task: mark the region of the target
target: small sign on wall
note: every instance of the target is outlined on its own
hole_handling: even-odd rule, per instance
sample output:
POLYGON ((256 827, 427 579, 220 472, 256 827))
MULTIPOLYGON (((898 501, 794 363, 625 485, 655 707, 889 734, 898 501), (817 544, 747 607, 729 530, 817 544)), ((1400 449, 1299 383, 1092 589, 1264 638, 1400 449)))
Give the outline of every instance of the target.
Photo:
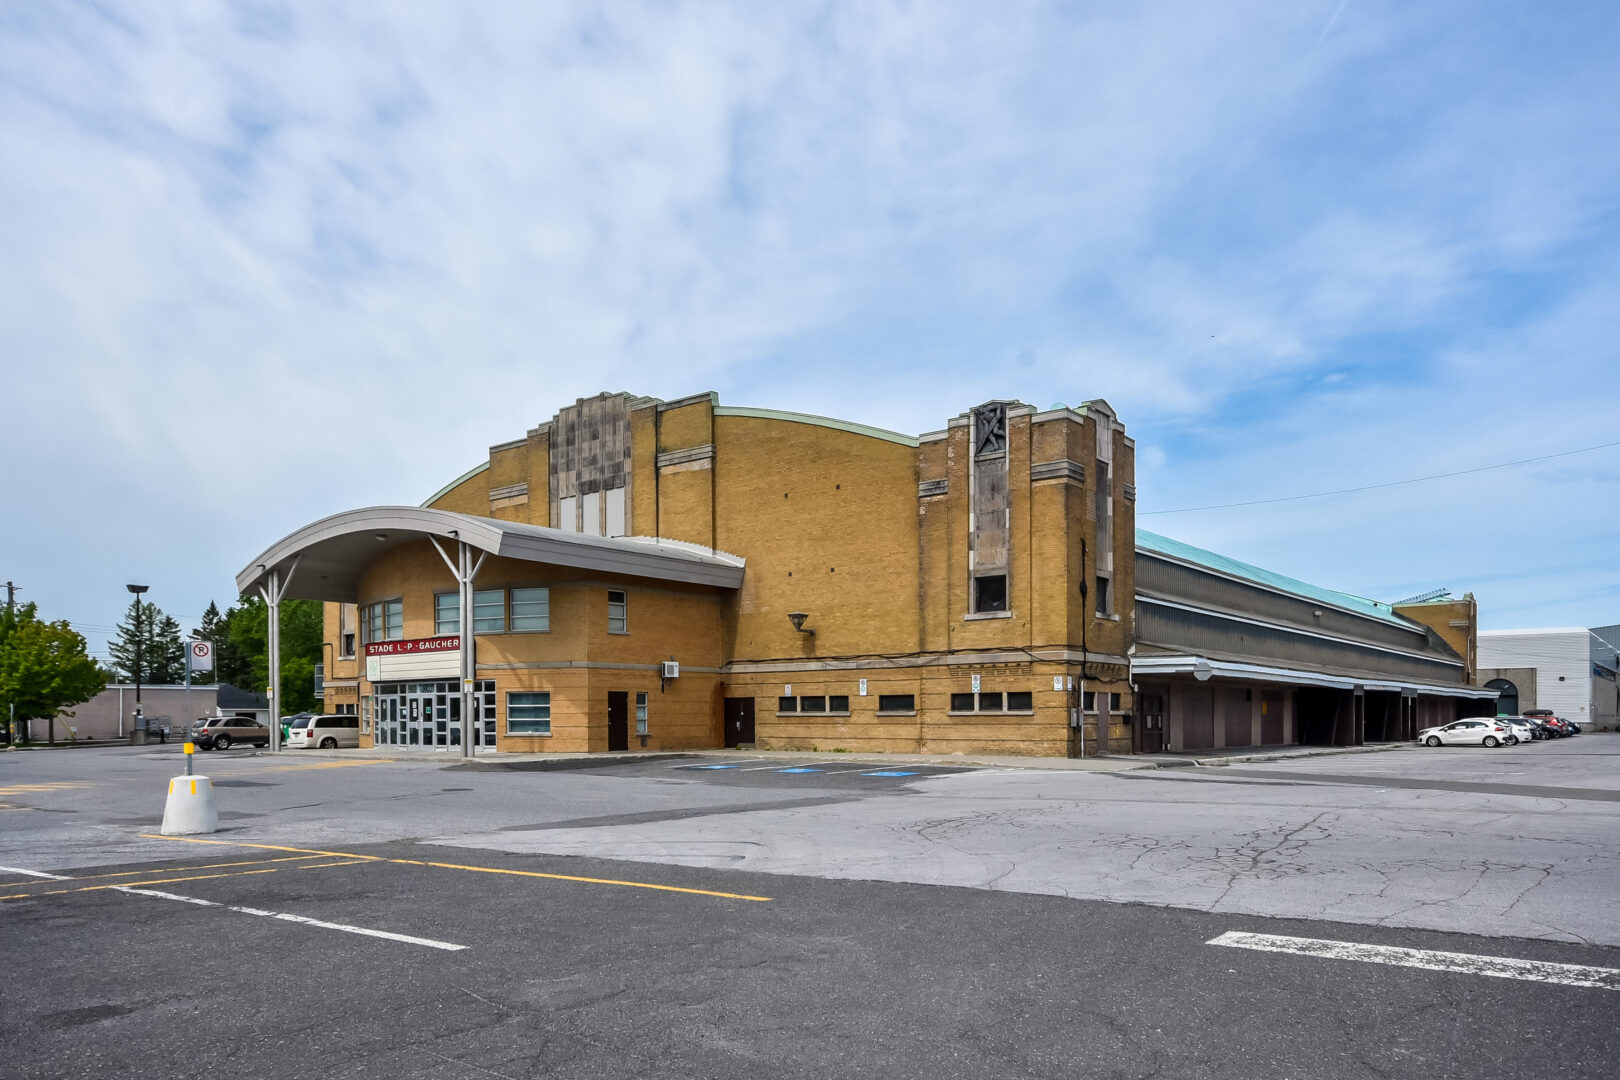
POLYGON ((858 681, 859 691, 858 689, 859 696, 867 696, 868 692, 868 682, 865 678, 858 681))
POLYGON ((1053 677, 1053 691, 1062 691, 1064 688, 1063 681, 1063 676, 1059 675, 1053 677))
POLYGON ((981 674, 974 674, 971 676, 972 690, 974 693, 978 693, 981 688, 981 674))
POLYGON ((786 684, 785 683, 782 696, 787 697, 791 697, 793 693, 792 684, 786 684))

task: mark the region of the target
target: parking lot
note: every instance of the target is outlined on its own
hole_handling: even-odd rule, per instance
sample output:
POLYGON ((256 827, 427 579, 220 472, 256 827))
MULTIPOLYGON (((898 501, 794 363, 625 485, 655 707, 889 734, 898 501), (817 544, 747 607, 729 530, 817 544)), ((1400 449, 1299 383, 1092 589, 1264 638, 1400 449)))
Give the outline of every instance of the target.
POLYGON ((201 763, 218 785, 221 832, 192 840, 156 836, 164 784, 181 763, 170 747, 0 755, 0 955, 11 978, 0 1004, 1 1076, 489 1076, 1349 1076, 1611 1076, 1620 939, 1610 908, 1620 881, 1620 738, 1585 737, 1510 749, 1448 748, 1105 774, 723 755, 551 772, 345 754, 213 755, 201 763), (1501 1017, 1558 1016, 1530 1031, 1501 1017))

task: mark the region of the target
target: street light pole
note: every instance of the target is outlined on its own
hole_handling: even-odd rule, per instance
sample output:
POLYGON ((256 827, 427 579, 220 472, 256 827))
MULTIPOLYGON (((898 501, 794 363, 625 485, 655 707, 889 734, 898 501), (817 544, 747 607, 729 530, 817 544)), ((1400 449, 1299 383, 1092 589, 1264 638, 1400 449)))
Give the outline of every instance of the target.
POLYGON ((147 585, 127 584, 126 589, 135 596, 133 602, 135 619, 136 652, 135 673, 135 706, 137 719, 131 734, 132 745, 144 745, 146 741, 146 729, 141 719, 143 715, 141 700, 143 647, 143 637, 141 625, 141 596, 149 590, 147 585))

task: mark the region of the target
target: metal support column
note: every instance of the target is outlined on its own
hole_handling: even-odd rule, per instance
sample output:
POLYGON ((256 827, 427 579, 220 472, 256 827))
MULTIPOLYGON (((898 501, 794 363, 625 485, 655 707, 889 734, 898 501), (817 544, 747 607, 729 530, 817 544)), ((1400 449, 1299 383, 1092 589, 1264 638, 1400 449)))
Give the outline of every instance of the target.
POLYGON ((458 545, 457 558, 454 562, 435 537, 431 539, 446 565, 457 579, 459 595, 459 676, 461 705, 459 726, 462 757, 473 757, 474 710, 475 706, 476 653, 473 620, 473 595, 476 576, 488 555, 488 551, 479 551, 475 561, 473 547, 460 539, 458 533, 452 529, 451 536, 456 538, 458 545))
POLYGON ((296 570, 299 559, 294 557, 283 580, 279 570, 273 569, 269 571, 266 584, 258 589, 268 608, 267 645, 270 710, 269 725, 269 748, 273 754, 281 751, 280 729, 281 701, 279 610, 281 602, 296 570))

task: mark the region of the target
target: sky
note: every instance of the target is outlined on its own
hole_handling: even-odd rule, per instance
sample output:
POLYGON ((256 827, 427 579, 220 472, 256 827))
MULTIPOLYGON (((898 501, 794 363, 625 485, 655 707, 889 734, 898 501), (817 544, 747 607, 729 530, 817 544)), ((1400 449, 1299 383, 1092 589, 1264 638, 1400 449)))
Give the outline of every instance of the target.
POLYGON ((234 601, 234 574, 278 538, 324 515, 363 505, 416 503, 573 399, 610 389, 668 398, 714 389, 726 404, 815 412, 917 435, 991 397, 1046 405, 1106 397, 1138 444, 1139 525, 1319 584, 1390 602, 1441 587, 1477 595, 1483 628, 1620 623, 1620 446, 1458 477, 1327 497, 1168 513, 1386 483, 1620 442, 1620 7, 1610 2, 920 3, 127 3, 0 3, 0 573, 47 617, 72 619, 100 654, 135 582, 191 629, 208 603, 234 601))

